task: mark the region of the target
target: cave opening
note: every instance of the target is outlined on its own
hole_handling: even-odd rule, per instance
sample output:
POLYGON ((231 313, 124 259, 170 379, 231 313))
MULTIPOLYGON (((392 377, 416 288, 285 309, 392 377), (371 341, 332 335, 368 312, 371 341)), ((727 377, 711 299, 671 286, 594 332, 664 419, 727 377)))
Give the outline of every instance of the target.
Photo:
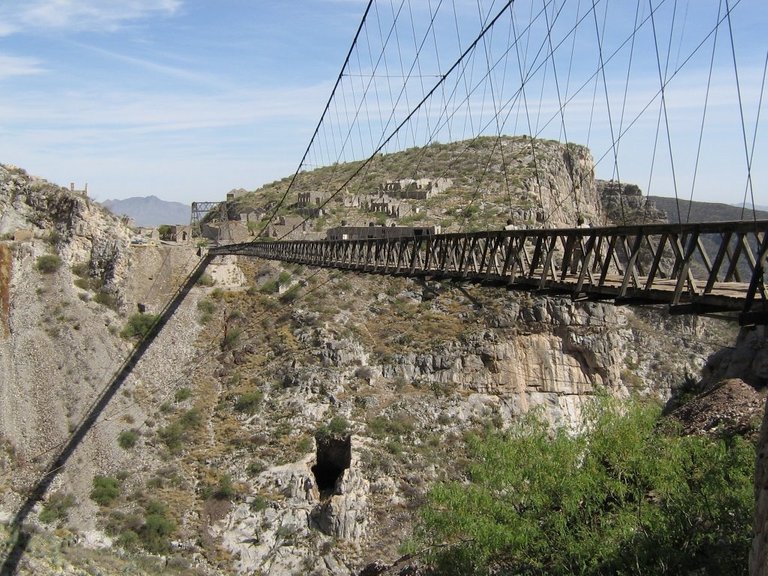
POLYGON ((323 435, 316 438, 317 449, 316 454, 316 464, 311 468, 322 499, 336 493, 345 470, 349 468, 351 461, 351 439, 349 435, 341 437, 331 435, 327 436, 323 435))

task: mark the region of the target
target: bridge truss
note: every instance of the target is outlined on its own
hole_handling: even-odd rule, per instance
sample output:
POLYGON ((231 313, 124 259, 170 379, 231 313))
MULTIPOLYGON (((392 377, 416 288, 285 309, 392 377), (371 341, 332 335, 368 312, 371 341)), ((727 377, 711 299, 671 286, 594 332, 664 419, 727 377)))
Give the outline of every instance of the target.
POLYGON ((768 323, 768 300, 765 287, 766 256, 768 252, 768 221, 671 225, 667 224, 594 228, 538 229, 428 235, 407 238, 260 242, 222 246, 211 250, 211 256, 232 254, 377 274, 454 279, 526 290, 538 290, 570 295, 576 299, 612 300, 618 304, 668 304, 672 313, 739 313, 740 324, 768 323))

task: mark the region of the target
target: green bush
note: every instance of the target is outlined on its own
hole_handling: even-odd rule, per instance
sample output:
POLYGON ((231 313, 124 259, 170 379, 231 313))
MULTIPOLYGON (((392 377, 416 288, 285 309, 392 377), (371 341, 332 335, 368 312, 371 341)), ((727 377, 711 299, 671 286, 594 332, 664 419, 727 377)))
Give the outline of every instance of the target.
POLYGON ((107 476, 96 476, 93 480, 93 488, 90 495, 90 498, 100 505, 103 506, 108 506, 114 502, 120 495, 120 488, 118 480, 116 478, 107 476))
POLYGON ((348 432, 350 425, 348 421, 343 416, 337 415, 331 419, 327 425, 321 426, 316 429, 315 434, 316 437, 321 438, 325 436, 338 436, 346 434, 348 432))
POLYGON ((182 414, 179 419, 180 424, 184 430, 188 430, 194 428, 199 428, 202 424, 202 414, 198 408, 191 408, 182 414))
POLYGON ((200 286, 211 287, 215 284, 215 281, 211 275, 207 273, 205 273, 200 276, 196 282, 196 284, 200 286))
POLYGON ((68 513, 68 509, 74 505, 74 497, 70 494, 54 492, 43 505, 42 510, 39 515, 39 520, 46 524, 50 524, 58 522, 67 518, 68 513))
POLYGON ((293 302, 298 299, 301 293, 301 287, 297 284, 284 293, 279 297, 280 302, 284 304, 289 304, 293 302))
MULTIPOLYGON (((118 300, 117 295, 106 290, 101 288, 99 288, 95 295, 94 300, 98 303, 109 308, 117 311, 119 304, 118 300)), ((100 283, 93 283, 92 286, 98 285, 100 283)))
POLYGON ((89 276, 90 267, 88 263, 82 262, 80 263, 74 264, 71 268, 72 273, 81 278, 88 278, 89 276))
POLYGON ((221 345, 222 350, 232 350, 238 346, 243 332, 242 328, 238 326, 232 326, 227 329, 225 334, 222 340, 221 345))
POLYGON ((171 547, 170 541, 170 537, 176 530, 175 522, 167 517, 167 512, 165 506, 160 503, 155 501, 150 501, 145 508, 146 512, 143 526, 139 529, 138 535, 142 545, 147 551, 157 554, 163 554, 169 552, 171 547))
POLYGON ((279 288, 279 282, 275 279, 273 279, 264 283, 260 288, 260 292, 264 294, 273 294, 278 292, 279 288))
POLYGON ((219 478, 216 486, 211 494, 212 498, 219 500, 230 500, 234 498, 237 493, 229 474, 222 474, 219 478))
POLYGON ((186 400, 191 397, 192 393, 190 389, 186 387, 183 387, 175 392, 174 397, 175 402, 182 402, 186 400))
POLYGON ((216 305, 212 301, 207 299, 203 299, 198 302, 197 307, 199 311, 203 314, 211 315, 216 309, 216 305))
POLYGON ((202 424, 202 414, 198 408, 191 408, 180 416, 173 422, 158 431, 158 435, 162 441, 172 453, 178 453, 181 449, 189 440, 189 433, 191 429, 199 428, 202 424))
POLYGON ((51 246, 55 248, 62 242, 63 238, 62 234, 56 230, 52 230, 46 238, 46 242, 51 246))
POLYGON ((265 394, 260 390, 253 390, 242 394, 239 396, 234 405, 235 410, 249 414, 254 414, 261 403, 265 394))
POLYGON ((158 319, 157 315, 142 313, 136 313, 129 317, 128 322, 120 333, 121 337, 126 339, 141 338, 145 335, 158 319))
POLYGON ((176 453, 180 451, 186 438, 185 431, 179 422, 174 422, 157 431, 161 440, 172 453, 176 453))
POLYGON ((660 410, 636 402, 623 411, 616 405, 606 402, 584 424, 584 433, 575 437, 562 430, 552 434, 543 423, 532 418, 505 434, 492 433, 467 439, 472 459, 466 482, 445 482, 433 487, 421 515, 422 539, 436 572, 444 575, 531 574, 566 575, 651 574, 747 574, 753 504, 752 481, 755 447, 738 437, 727 440, 667 435, 656 426, 660 410))
POLYGON ((38 257, 36 261, 36 269, 43 274, 52 274, 59 270, 62 264, 62 260, 58 255, 50 254, 46 254, 38 257))
POLYGON ((127 450, 134 447, 138 441, 139 435, 137 431, 133 430, 123 430, 118 436, 117 440, 120 447, 127 450))

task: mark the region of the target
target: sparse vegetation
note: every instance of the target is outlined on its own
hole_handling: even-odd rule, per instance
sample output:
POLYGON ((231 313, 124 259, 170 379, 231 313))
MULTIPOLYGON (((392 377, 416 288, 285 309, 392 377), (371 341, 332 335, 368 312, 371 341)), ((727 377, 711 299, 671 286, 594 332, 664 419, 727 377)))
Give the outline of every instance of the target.
POLYGON ((172 422, 158 431, 158 435, 171 453, 179 453, 184 446, 190 439, 190 433, 202 425, 202 414, 198 408, 191 408, 180 415, 172 422))
POLYGON ((126 325, 120 333, 121 337, 128 339, 136 338, 137 339, 143 338, 149 330, 155 323, 159 319, 157 315, 145 313, 136 313, 129 317, 128 323, 126 325))
POLYGON ((239 396, 235 402, 234 406, 235 410, 249 414, 254 414, 263 400, 264 395, 261 390, 254 390, 243 393, 239 396))
POLYGON ((348 432, 350 425, 348 421, 343 416, 337 415, 332 417, 328 424, 323 426, 318 427, 315 433, 315 437, 320 437, 332 435, 342 435, 348 432))
POLYGON ((179 403, 184 401, 191 397, 192 393, 190 389, 186 387, 182 387, 175 392, 174 397, 175 402, 179 403))
POLYGON ((135 430, 123 430, 118 436, 118 445, 122 448, 127 450, 133 448, 136 444, 139 437, 139 433, 135 430))
POLYGON ((215 285, 215 281, 211 275, 207 273, 203 273, 198 279, 196 283, 197 285, 205 287, 211 287, 215 285))
POLYGON ((74 505, 74 497, 70 494, 62 492, 55 492, 44 502, 42 510, 39 515, 39 520, 46 524, 50 524, 57 523, 66 519, 68 514, 68 510, 74 505))
POLYGON ((243 331, 241 327, 237 326, 230 326, 226 331, 221 343, 222 350, 231 350, 237 347, 240 341, 243 331))
POLYGON ((102 506, 110 506, 120 495, 121 491, 118 479, 110 476, 95 476, 93 480, 93 488, 90 494, 90 498, 98 504, 102 506))
POLYGON ((38 257, 36 261, 36 269, 43 274, 52 274, 58 271, 62 264, 62 260, 58 255, 52 254, 45 254, 38 257))

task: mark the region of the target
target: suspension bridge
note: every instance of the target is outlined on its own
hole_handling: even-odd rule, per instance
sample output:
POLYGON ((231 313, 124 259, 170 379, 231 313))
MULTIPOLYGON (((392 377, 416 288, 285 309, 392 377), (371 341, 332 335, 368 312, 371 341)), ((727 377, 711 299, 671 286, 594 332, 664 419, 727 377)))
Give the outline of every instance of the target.
MULTIPOLYGON (((473 16, 455 3, 369 2, 328 102, 298 168, 262 228, 262 233, 280 214, 290 214, 294 194, 318 193, 316 211, 350 205, 350 199, 377 196, 371 207, 386 203, 380 180, 451 179, 464 202, 461 214, 482 208, 493 230, 477 231, 477 222, 451 220, 448 234, 329 240, 303 237, 310 215, 272 241, 217 246, 209 254, 249 256, 359 272, 453 279, 630 304, 667 304, 673 314, 737 313, 742 324, 768 321, 765 286, 767 222, 754 217, 755 190, 764 190, 768 174, 753 162, 762 136, 760 119, 768 60, 765 44, 746 53, 737 31, 756 6, 746 0, 696 5, 694 15, 687 1, 636 1, 634 15, 599 2, 536 1, 475 3, 473 16), (615 183, 627 177, 676 197, 678 222, 649 224, 645 210, 633 214, 620 195, 618 221, 609 225, 587 207, 586 196, 599 169, 615 183), (740 189, 741 221, 696 223, 680 209, 680 200, 693 201, 699 191, 707 196, 718 186, 740 189), (521 204, 541 208, 541 222, 499 231, 521 204), (410 145, 412 152, 393 169, 385 158, 410 145), (462 145, 435 153, 429 150, 436 142, 460 139, 462 145), (563 159, 554 163, 544 138, 566 142, 555 150, 563 159), (473 20, 478 33, 462 41, 463 19, 473 20), (504 133, 523 129, 531 137, 512 142, 504 133), (552 174, 560 170, 562 182, 554 184, 552 174), (591 152, 567 141, 585 142, 591 152)), ((408 219, 424 225, 446 224, 445 210, 427 210, 408 219)), ((342 216, 354 225, 362 226, 374 216, 347 208, 342 216)), ((400 226, 399 218, 378 219, 382 225, 400 226)))

